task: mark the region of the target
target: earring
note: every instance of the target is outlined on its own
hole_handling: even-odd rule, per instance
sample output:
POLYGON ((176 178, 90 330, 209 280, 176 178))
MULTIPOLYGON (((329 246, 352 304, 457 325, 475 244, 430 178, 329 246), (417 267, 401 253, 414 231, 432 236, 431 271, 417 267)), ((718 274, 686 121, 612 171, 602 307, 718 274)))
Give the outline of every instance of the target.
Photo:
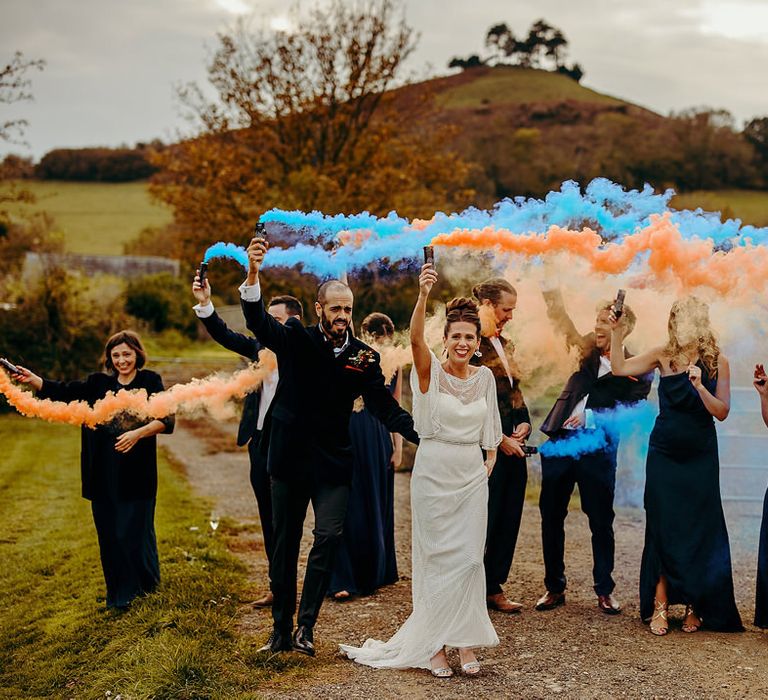
POLYGON ((474 355, 479 358, 482 357, 482 354, 479 349, 474 352, 474 355))

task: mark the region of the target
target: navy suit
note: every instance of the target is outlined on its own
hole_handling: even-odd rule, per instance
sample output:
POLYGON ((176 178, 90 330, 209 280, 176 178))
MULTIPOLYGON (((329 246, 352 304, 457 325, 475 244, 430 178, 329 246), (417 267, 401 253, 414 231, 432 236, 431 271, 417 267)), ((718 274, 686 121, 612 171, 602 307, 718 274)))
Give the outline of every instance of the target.
MULTIPOLYGON (((613 509, 618 443, 610 442, 604 449, 576 457, 549 457, 542 455, 542 481, 539 506, 542 520, 542 540, 545 568, 545 586, 550 593, 562 593, 566 587, 564 556, 565 537, 564 523, 568 513, 568 506, 574 487, 578 483, 582 509, 588 518, 592 537, 594 590, 599 595, 610 595, 615 586, 612 576, 615 547, 613 524, 615 515, 613 509)), ((652 373, 639 377, 618 377, 610 373, 599 376, 601 352, 596 346, 594 333, 580 335, 566 312, 559 292, 544 293, 549 316, 565 334, 568 345, 574 345, 581 351, 580 367, 572 374, 540 429, 553 440, 566 439, 574 434, 574 430, 564 429, 563 425, 582 399, 588 395, 586 409, 613 409, 619 404, 629 404, 646 399, 651 387, 652 373)), ((632 356, 624 350, 626 358, 632 356)))
MULTIPOLYGON (((486 595, 494 595, 502 592, 502 585, 506 582, 511 568, 522 518, 527 484, 527 460, 523 457, 506 455, 499 448, 495 467, 489 479, 488 523, 484 561, 486 577, 486 595)), ((521 391, 512 353, 507 351, 509 342, 501 336, 499 340, 506 354, 513 380, 511 384, 506 368, 490 340, 483 336, 479 347, 480 357, 472 357, 472 365, 484 365, 492 370, 496 384, 498 405, 502 423, 503 434, 509 436, 522 423, 530 423, 530 416, 521 391)))
MULTIPOLYGON (((248 445, 250 464, 250 480, 257 502, 267 560, 271 560, 274 544, 272 504, 270 482, 265 457, 259 449, 260 433, 257 426, 262 391, 256 390, 245 397, 241 419, 238 430, 237 441, 238 446, 248 445)), ((257 339, 231 330, 215 311, 210 316, 200 319, 213 339, 222 346, 252 361, 257 360, 261 346, 257 339)))
POLYGON ((260 448, 266 456, 268 470, 271 476, 275 546, 270 575, 274 597, 273 614, 275 630, 284 637, 291 633, 296 603, 296 577, 300 543, 308 504, 312 502, 315 517, 314 542, 308 558, 297 623, 302 626, 313 628, 328 587, 335 555, 342 533, 352 475, 352 451, 349 426, 354 400, 362 395, 368 410, 383 422, 390 432, 398 432, 413 442, 418 442, 411 416, 401 408, 385 385, 378 353, 350 335, 346 349, 336 356, 330 342, 318 326, 304 327, 297 319, 290 319, 282 326, 266 312, 263 300, 241 302, 247 326, 277 357, 280 380, 275 397, 267 413, 260 448))

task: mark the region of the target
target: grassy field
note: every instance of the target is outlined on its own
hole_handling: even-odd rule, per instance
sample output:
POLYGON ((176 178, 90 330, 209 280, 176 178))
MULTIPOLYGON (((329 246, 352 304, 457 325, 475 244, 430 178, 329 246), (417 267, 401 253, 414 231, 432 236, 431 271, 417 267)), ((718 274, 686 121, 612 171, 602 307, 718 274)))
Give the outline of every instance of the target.
POLYGON ((603 104, 622 104, 623 101, 594 91, 582 86, 566 76, 538 70, 511 68, 497 68, 468 83, 463 83, 438 95, 438 103, 444 108, 472 108, 490 104, 543 103, 573 100, 603 104))
POLYGON ((48 212, 55 219, 55 229, 63 233, 68 251, 76 253, 105 254, 122 255, 124 243, 136 237, 143 228, 166 225, 172 219, 170 210, 149 200, 146 182, 116 183, 85 183, 50 181, 27 181, 18 184, 36 194, 37 202, 29 208, 48 212))
POLYGON ((737 190, 723 190, 721 191, 700 191, 676 195, 671 203, 674 208, 681 209, 685 208, 692 209, 699 207, 707 211, 716 211, 725 212, 729 215, 742 219, 743 223, 758 226, 768 226, 768 192, 737 190))
POLYGON ((242 568, 226 550, 227 524, 223 522, 215 537, 208 533, 206 504, 192 496, 183 478, 162 458, 156 523, 163 581, 158 592, 136 603, 123 615, 105 611, 103 599, 104 587, 88 502, 79 496, 79 437, 77 429, 6 415, 0 417, 0 439, 4 453, 0 466, 0 514, 2 521, 0 592, 3 601, 0 617, 0 698, 104 698, 107 691, 125 698, 256 698, 258 686, 274 673, 301 662, 294 659, 271 660, 255 652, 257 642, 239 637, 235 628, 238 603, 246 588, 242 568))

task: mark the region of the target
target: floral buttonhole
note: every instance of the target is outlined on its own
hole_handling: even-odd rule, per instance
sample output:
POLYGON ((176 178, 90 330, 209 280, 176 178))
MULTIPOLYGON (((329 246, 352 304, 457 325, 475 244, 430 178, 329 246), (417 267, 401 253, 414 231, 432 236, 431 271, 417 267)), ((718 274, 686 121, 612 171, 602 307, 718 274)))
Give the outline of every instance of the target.
POLYGON ((358 352, 348 358, 347 364, 345 365, 345 369, 361 372, 367 367, 375 363, 376 359, 373 351, 366 349, 360 349, 358 352))

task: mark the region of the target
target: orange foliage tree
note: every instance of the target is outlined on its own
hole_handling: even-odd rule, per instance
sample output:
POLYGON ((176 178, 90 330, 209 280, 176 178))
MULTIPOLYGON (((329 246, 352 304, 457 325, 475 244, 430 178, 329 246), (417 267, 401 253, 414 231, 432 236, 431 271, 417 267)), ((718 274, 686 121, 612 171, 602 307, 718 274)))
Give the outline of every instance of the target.
POLYGON ((458 208, 471 202, 472 192, 466 185, 469 167, 459 156, 446 149, 446 129, 432 120, 433 98, 422 90, 402 90, 404 64, 417 42, 394 0, 378 0, 354 7, 337 0, 329 6, 317 7, 302 17, 296 9, 291 16, 292 31, 249 31, 243 23, 220 35, 208 68, 208 79, 217 96, 211 100, 197 84, 184 87, 178 93, 196 128, 192 136, 154 156, 160 170, 150 185, 154 196, 171 205, 176 216, 172 230, 177 255, 190 263, 197 260, 207 245, 220 239, 244 243, 260 213, 273 207, 350 213, 365 210, 381 216, 394 209, 404 216, 429 216, 436 210, 458 208))

